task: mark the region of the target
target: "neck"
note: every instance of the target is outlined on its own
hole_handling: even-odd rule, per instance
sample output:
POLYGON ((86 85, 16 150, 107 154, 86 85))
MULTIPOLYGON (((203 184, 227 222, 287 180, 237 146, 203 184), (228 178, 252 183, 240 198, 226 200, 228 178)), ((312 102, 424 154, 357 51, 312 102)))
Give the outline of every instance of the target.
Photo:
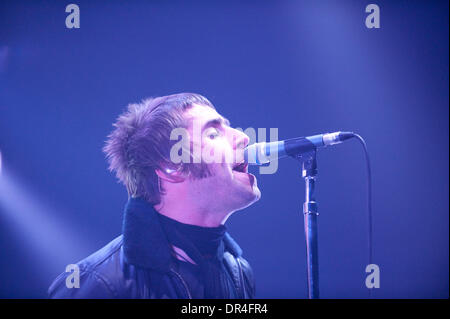
POLYGON ((217 227, 224 224, 231 213, 219 207, 216 207, 211 203, 205 201, 211 201, 211 198, 203 199, 193 196, 188 192, 177 192, 175 197, 172 192, 167 192, 165 195, 161 196, 161 202, 154 207, 161 214, 182 223, 204 227, 217 227))

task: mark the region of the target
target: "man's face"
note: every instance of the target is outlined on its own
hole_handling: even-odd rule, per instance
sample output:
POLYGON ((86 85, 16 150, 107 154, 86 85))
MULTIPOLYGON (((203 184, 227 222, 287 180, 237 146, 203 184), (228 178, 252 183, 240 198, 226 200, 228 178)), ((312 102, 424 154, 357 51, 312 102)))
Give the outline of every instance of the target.
POLYGON ((211 201, 212 207, 216 206, 220 210, 224 208, 230 211, 242 209, 250 205, 259 199, 261 194, 257 184, 256 177, 247 171, 247 166, 244 162, 244 148, 249 144, 249 139, 246 134, 229 126, 229 122, 215 110, 209 107, 195 104, 186 111, 184 115, 188 122, 188 130, 190 137, 193 156, 201 156, 201 161, 208 169, 210 174, 203 178, 189 178, 187 181, 202 201, 211 201))

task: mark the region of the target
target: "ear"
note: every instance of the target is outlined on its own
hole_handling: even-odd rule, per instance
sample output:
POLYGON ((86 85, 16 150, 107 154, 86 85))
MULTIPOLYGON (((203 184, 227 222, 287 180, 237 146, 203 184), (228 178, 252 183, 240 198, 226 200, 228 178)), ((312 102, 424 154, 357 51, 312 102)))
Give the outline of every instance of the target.
POLYGON ((181 173, 181 171, 168 168, 164 170, 156 169, 155 172, 158 176, 160 178, 168 182, 173 183, 179 183, 184 181, 185 180, 185 176, 181 173))

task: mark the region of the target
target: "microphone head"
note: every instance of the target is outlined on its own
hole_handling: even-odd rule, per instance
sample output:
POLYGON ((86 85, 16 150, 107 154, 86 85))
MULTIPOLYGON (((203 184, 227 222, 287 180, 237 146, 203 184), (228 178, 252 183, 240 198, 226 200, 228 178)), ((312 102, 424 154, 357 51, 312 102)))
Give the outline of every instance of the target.
POLYGON ((250 165, 263 165, 268 163, 279 158, 286 156, 285 150, 284 141, 276 141, 274 142, 268 142, 270 143, 262 142, 253 144, 248 146, 244 151, 244 160, 250 165))
POLYGON ((257 143, 247 146, 244 150, 244 159, 247 164, 252 165, 263 165, 278 159, 289 156, 294 156, 314 150, 317 148, 341 143, 346 140, 356 136, 351 132, 334 132, 306 137, 294 138, 282 141, 264 142, 257 143))
POLYGON ((247 146, 244 151, 244 159, 247 164, 252 165, 260 165, 265 164, 260 162, 260 157, 259 155, 264 148, 264 144, 267 144, 264 142, 260 143, 257 143, 247 146))

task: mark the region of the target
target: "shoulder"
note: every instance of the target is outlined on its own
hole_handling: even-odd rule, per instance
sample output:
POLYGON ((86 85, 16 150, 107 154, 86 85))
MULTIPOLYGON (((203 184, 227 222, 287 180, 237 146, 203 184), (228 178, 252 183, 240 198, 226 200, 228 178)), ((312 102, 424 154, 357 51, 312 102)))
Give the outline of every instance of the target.
POLYGON ((71 298, 118 298, 118 283, 122 278, 122 258, 121 254, 122 244, 122 236, 119 236, 102 248, 91 255, 75 264, 71 271, 61 273, 53 282, 48 290, 49 297, 58 299, 71 298), (80 284, 75 285, 76 281, 80 284))

